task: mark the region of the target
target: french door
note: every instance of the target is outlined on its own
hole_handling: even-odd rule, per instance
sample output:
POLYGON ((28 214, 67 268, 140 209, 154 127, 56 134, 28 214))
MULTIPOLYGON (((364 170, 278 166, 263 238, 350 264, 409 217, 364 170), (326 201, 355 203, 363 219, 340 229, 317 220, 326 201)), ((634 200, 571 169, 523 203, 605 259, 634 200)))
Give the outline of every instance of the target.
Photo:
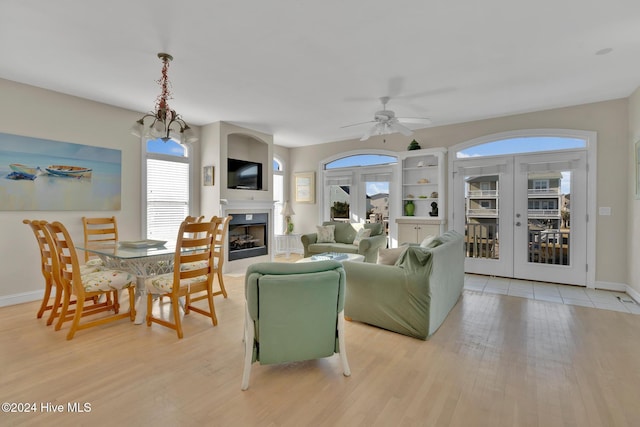
POLYGON ((476 159, 464 159, 453 161, 454 228, 465 235, 465 272, 524 279, 582 285, 586 285, 587 257, 587 172, 586 151, 564 151, 551 153, 514 155, 476 159))

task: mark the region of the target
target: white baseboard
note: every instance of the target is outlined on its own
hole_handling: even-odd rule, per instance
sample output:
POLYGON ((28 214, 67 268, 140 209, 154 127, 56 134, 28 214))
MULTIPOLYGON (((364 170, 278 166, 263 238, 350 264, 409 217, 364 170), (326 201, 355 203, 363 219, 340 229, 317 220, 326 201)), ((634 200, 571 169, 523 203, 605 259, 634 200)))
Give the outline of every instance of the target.
POLYGON ((630 286, 626 284, 611 282, 596 282, 594 286, 598 289, 601 289, 620 292, 624 292, 628 294, 636 303, 640 304, 640 293, 630 286))
POLYGON ((44 294, 44 290, 37 290, 39 291, 34 291, 22 293, 3 296, 0 296, 0 307, 2 307, 24 303, 29 302, 40 300, 42 299, 44 294))
POLYGON ((626 284, 614 282, 607 282, 597 281, 593 284, 596 289, 600 289, 612 291, 622 292, 626 292, 627 286, 626 284))
POLYGON ((633 288, 628 285, 626 287, 626 292, 636 303, 640 304, 640 293, 633 288))

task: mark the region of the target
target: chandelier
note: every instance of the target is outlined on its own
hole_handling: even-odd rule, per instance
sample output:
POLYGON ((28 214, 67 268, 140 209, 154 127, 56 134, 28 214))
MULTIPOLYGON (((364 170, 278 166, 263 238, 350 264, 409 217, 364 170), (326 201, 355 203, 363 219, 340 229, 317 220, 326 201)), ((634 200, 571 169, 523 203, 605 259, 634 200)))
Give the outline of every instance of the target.
POLYGON ((158 138, 166 142, 172 139, 182 143, 190 143, 198 140, 193 131, 177 112, 169 107, 168 100, 172 98, 170 88, 171 84, 168 78, 168 74, 169 62, 173 60, 172 56, 166 53, 158 53, 157 56, 161 59, 163 64, 161 77, 157 82, 161 87, 161 92, 156 101, 155 110, 146 114, 136 122, 131 129, 131 133, 138 137, 145 137, 158 138), (145 121, 149 117, 154 119, 146 121, 151 124, 145 128, 145 121))

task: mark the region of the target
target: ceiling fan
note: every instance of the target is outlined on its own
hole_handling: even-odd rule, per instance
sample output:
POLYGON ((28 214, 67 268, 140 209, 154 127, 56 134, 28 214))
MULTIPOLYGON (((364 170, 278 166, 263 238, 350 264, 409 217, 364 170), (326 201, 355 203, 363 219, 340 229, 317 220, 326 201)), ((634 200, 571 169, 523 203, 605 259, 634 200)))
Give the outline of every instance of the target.
POLYGON ((413 134, 412 130, 402 124, 401 121, 405 123, 413 123, 428 124, 432 121, 428 118, 400 118, 395 116, 395 112, 386 109, 386 105, 389 101, 390 97, 387 96, 379 98, 383 106, 383 110, 377 111, 374 115, 374 120, 343 126, 342 128, 357 126, 365 124, 374 123, 374 124, 363 136, 360 140, 363 141, 374 135, 384 135, 399 132, 406 136, 409 136, 413 134))

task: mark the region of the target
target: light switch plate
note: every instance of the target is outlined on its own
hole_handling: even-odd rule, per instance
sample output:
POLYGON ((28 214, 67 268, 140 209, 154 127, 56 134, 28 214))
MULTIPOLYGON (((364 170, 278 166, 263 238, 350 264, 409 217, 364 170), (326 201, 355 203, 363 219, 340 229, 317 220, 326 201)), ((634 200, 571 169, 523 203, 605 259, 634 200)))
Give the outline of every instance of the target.
POLYGON ((599 207, 599 215, 602 216, 610 216, 611 214, 611 207, 599 207))

